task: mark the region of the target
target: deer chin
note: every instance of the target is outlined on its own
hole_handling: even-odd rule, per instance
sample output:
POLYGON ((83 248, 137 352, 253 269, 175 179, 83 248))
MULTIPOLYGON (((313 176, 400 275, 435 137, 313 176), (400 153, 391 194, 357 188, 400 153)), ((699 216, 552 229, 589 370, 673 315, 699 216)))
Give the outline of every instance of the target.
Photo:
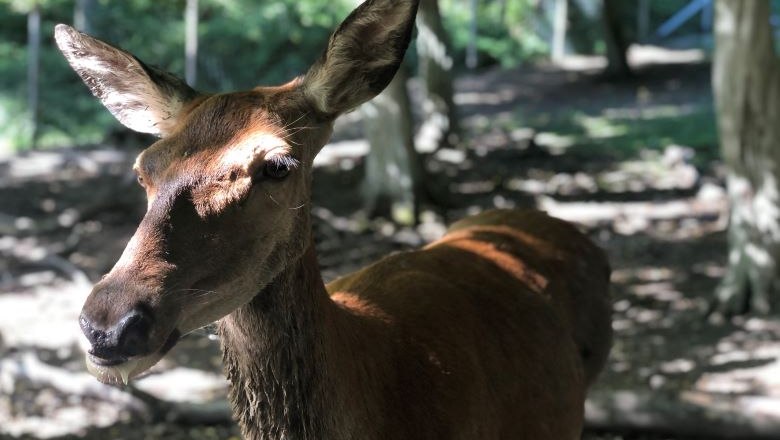
POLYGON ((87 354, 86 359, 87 370, 101 382, 105 384, 117 385, 122 384, 127 385, 131 379, 137 376, 150 368, 160 360, 163 356, 157 354, 131 359, 119 364, 108 366, 101 365, 94 360, 91 355, 87 354))
POLYGON ((101 383, 112 385, 128 385, 130 380, 140 375, 152 367, 163 358, 166 353, 175 345, 180 336, 179 330, 174 330, 164 344, 158 351, 142 356, 138 356, 130 358, 120 363, 108 365, 101 363, 100 359, 90 354, 86 354, 86 365, 88 372, 98 379, 101 383))

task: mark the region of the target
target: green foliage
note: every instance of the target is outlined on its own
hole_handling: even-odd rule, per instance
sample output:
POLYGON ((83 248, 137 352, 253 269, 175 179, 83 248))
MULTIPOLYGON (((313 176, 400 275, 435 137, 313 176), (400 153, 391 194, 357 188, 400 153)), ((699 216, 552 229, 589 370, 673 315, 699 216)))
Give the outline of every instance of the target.
MULTIPOLYGON (((538 3, 531 0, 518 0, 486 1, 478 1, 477 20, 477 37, 476 44, 482 65, 499 64, 506 66, 515 66, 525 61, 549 53, 548 43, 539 37, 536 31, 539 11, 533 4, 538 3)), ((439 0, 445 27, 450 35, 457 64, 463 66, 467 47, 471 38, 472 13, 469 0, 439 0)))
MULTIPOLYGON (((252 0, 199 0, 198 88, 207 92, 248 88, 261 84, 278 84, 303 73, 319 55, 331 31, 356 4, 357 0, 279 0, 260 2, 252 0)), ((40 110, 40 144, 44 146, 98 142, 109 132, 121 127, 90 94, 56 49, 51 38, 55 23, 72 23, 75 0, 38 0, 42 18, 42 34, 40 110)), ((131 51, 144 61, 179 74, 184 70, 184 0, 93 0, 87 15, 93 35, 131 51)), ((497 64, 510 67, 548 54, 553 0, 477 0, 477 46, 481 66, 497 64)), ((27 41, 26 16, 36 0, 0 0, 0 148, 24 148, 28 128, 26 118, 26 87, 27 41)), ((572 49, 581 53, 598 52, 602 47, 601 0, 569 0, 569 41, 572 49)), ((442 17, 453 46, 456 66, 464 65, 466 49, 470 43, 472 15, 471 0, 439 0, 442 17)), ((651 28, 655 28, 689 0, 652 0, 651 4, 651 28)), ((621 15, 630 39, 635 35, 637 2, 621 2, 621 15)))
POLYGON ((260 84, 278 84, 304 73, 323 49, 331 32, 350 11, 350 2, 344 0, 328 2, 322 0, 305 2, 294 1, 257 3, 249 1, 237 2, 223 7, 224 1, 202 6, 202 16, 207 18, 200 27, 200 69, 205 87, 211 89, 247 88, 260 84))
POLYGON ((662 151, 667 145, 676 144, 691 147, 696 151, 695 161, 696 165, 705 166, 719 157, 719 151, 714 110, 710 102, 688 107, 670 106, 649 109, 637 115, 629 112, 608 111, 591 114, 579 111, 562 114, 536 114, 528 119, 520 113, 517 118, 541 132, 553 133, 585 154, 595 154, 614 157, 619 160, 638 157, 641 151, 646 150, 662 151))
MULTIPOLYGON (((479 51, 481 65, 499 64, 503 66, 514 66, 533 59, 549 55, 554 11, 554 0, 478 0, 476 45, 479 51)), ((576 53, 591 54, 604 52, 605 44, 603 39, 602 0, 569 0, 567 40, 571 51, 576 53)), ((466 49, 470 42, 472 17, 471 0, 439 0, 446 27, 451 36, 458 64, 463 66, 466 49)), ((650 33, 686 5, 691 0, 652 0, 649 4, 649 29, 650 33)), ((637 41, 637 31, 638 1, 624 1, 617 3, 626 38, 630 41, 637 41)), ((700 20, 695 18, 684 25, 678 33, 702 33, 700 20)))
MULTIPOLYGON (((209 91, 250 88, 260 84, 278 84, 303 73, 324 48, 329 34, 354 5, 351 0, 276 0, 272 2, 258 2, 251 0, 200 0, 199 20, 198 89, 209 91)), ((39 145, 46 147, 99 142, 106 134, 121 127, 88 91, 55 47, 52 36, 54 24, 72 22, 74 0, 40 0, 42 40, 39 126, 39 145)), ((163 1, 151 0, 95 0, 88 16, 93 35, 132 52, 144 61, 183 76, 184 64, 184 0, 163 1)), ((26 111, 27 32, 25 15, 33 5, 33 0, 0 0, 0 150, 26 148, 29 130, 26 111)))

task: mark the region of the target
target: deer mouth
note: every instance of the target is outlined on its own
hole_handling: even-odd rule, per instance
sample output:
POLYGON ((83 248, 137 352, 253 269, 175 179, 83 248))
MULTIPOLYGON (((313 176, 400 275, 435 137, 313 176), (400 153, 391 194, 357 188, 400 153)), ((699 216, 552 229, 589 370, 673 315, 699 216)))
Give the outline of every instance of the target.
POLYGON ((180 330, 173 330, 159 349, 151 353, 145 355, 129 357, 120 357, 109 359, 102 358, 89 353, 86 354, 86 364, 88 372, 94 376, 102 383, 118 385, 121 384, 127 385, 130 379, 138 376, 146 371, 162 359, 167 352, 175 346, 181 336, 180 330))
POLYGON ((88 362, 96 366, 103 367, 110 367, 120 365, 128 361, 128 358, 124 357, 121 358, 107 359, 88 353, 87 358, 88 362))

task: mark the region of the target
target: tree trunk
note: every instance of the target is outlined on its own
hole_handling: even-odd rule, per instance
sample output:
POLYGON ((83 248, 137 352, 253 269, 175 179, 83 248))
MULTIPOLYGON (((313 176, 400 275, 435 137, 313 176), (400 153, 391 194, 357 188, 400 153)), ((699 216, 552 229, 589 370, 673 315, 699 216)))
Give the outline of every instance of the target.
POLYGON ((645 42, 648 38, 650 26, 650 0, 639 0, 639 4, 637 8, 637 38, 640 43, 645 42))
POLYGON ((194 87, 197 79, 197 63, 198 41, 197 28, 198 30, 198 0, 186 0, 185 15, 185 79, 187 84, 194 87))
POLYGON ((425 101, 423 105, 423 122, 420 132, 420 148, 424 151, 434 151, 441 147, 453 145, 460 129, 453 96, 454 92, 453 81, 453 63, 452 52, 448 36, 443 26, 438 5, 438 0, 422 0, 417 19, 418 36, 416 45, 418 50, 420 74, 423 80, 425 89, 425 101))
POLYGON ((608 65, 605 73, 609 76, 620 78, 631 77, 633 73, 627 59, 627 54, 629 43, 626 38, 619 11, 620 4, 619 0, 603 0, 603 8, 604 36, 607 49, 607 53, 608 65))
POLYGON ((90 18, 92 10, 94 6, 94 0, 76 0, 74 7, 73 26, 80 31, 87 33, 92 33, 90 18))
POLYGON ((553 27, 552 52, 552 60, 556 62, 560 61, 563 57, 565 53, 566 33, 567 29, 568 7, 568 0, 556 0, 555 5, 553 27))
POLYGON ((360 108, 364 114, 366 133, 371 148, 366 158, 365 169, 366 174, 363 186, 364 205, 371 216, 385 216, 404 224, 417 223, 422 184, 422 167, 414 146, 413 128, 410 103, 406 86, 408 74, 403 66, 388 86, 381 94, 360 108))
POLYGON ((780 71, 773 44, 773 35, 770 23, 770 3, 766 0, 718 0, 716 6, 715 42, 716 48, 713 66, 713 84, 717 107, 719 132, 723 156, 729 169, 727 185, 731 208, 728 234, 729 242, 728 269, 713 301, 713 310, 728 316, 747 312, 766 313, 779 310, 777 297, 778 285, 778 259, 780 255, 780 183, 778 178, 780 159, 780 123, 780 71))
POLYGON ((30 147, 33 149, 37 148, 38 132, 39 132, 38 121, 39 87, 40 55, 40 11, 38 3, 34 2, 28 14, 27 26, 28 36, 28 68, 27 72, 28 92, 28 107, 30 130, 30 147))
POLYGON ((470 0, 471 19, 470 24, 469 41, 466 50, 466 66, 470 69, 475 69, 478 64, 478 52, 477 48, 478 28, 478 0, 470 0))

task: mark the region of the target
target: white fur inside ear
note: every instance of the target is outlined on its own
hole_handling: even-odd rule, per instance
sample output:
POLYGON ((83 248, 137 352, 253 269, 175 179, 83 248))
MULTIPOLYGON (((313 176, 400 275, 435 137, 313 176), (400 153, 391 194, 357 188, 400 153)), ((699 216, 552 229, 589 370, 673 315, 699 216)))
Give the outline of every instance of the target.
POLYGON ((148 84, 138 84, 129 92, 120 93, 114 92, 109 92, 101 99, 103 103, 119 121, 132 130, 162 136, 172 131, 176 123, 176 118, 185 104, 180 98, 174 96, 166 99, 155 88, 150 88, 148 84))
POLYGON ((138 60, 128 53, 64 25, 57 25, 55 32, 56 42, 70 64, 94 94, 122 124, 135 131, 164 136, 172 130, 176 123, 176 119, 188 99, 194 96, 195 92, 172 75, 155 70, 157 82, 153 80, 138 60))

